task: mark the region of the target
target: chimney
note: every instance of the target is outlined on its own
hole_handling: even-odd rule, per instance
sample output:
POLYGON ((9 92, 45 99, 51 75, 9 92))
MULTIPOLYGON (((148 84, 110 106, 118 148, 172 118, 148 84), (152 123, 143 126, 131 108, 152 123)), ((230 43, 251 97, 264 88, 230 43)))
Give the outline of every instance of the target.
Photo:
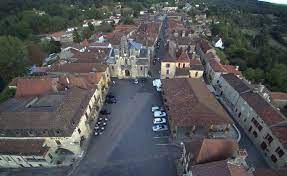
POLYGON ((185 30, 183 30, 182 33, 182 37, 185 37, 185 30))

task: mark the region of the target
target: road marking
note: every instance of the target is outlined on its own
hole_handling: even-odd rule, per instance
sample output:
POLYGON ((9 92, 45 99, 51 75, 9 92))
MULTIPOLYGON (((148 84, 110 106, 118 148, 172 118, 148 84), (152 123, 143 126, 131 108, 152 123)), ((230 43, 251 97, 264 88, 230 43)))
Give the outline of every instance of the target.
POLYGON ((156 145, 161 146, 173 145, 170 143, 162 143, 158 144, 154 144, 156 145))
POLYGON ((169 138, 171 136, 154 136, 153 138, 157 139, 158 138, 169 138))

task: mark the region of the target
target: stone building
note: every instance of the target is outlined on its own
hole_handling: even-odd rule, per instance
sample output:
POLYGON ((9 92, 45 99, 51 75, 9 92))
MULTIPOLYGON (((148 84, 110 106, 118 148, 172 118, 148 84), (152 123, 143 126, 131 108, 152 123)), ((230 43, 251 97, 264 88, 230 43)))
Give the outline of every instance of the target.
POLYGON ((48 76, 38 77, 30 77, 16 78, 8 87, 16 89, 15 97, 8 100, 0 105, 0 116, 1 120, 0 125, 1 129, 0 146, 1 151, 0 154, 0 167, 48 167, 65 165, 69 165, 83 155, 85 143, 93 129, 93 122, 97 119, 99 111, 103 105, 108 88, 108 83, 110 79, 107 66, 106 65, 100 73, 100 66, 97 72, 90 72, 92 68, 80 64, 76 65, 73 64, 63 67, 59 65, 51 68, 48 76))
POLYGON ((166 79, 162 80, 162 92, 164 104, 169 118, 168 118, 171 130, 173 137, 180 138, 197 138, 195 137, 204 138, 231 138, 233 139, 238 137, 238 134, 236 130, 233 125, 234 123, 228 115, 223 108, 217 101, 215 97, 210 92, 206 86, 201 79, 189 78, 177 78, 173 79, 166 79))
POLYGON ((183 51, 179 57, 175 59, 171 58, 173 57, 168 58, 164 58, 161 62, 161 79, 172 78, 201 78, 203 74, 203 67, 201 64, 200 60, 194 57, 192 53, 189 53, 185 51, 183 51))
POLYGON ((285 134, 287 133, 287 122, 286 118, 282 114, 257 92, 257 90, 252 88, 253 86, 250 85, 245 81, 239 78, 233 74, 223 74, 219 79, 214 87, 220 99, 223 103, 230 111, 233 115, 235 119, 241 126, 243 128, 247 135, 262 154, 267 163, 273 168, 277 168, 286 167, 287 163, 287 139, 285 134))
POLYGON ((124 78, 135 78, 148 77, 148 74, 150 66, 150 54, 149 50, 142 45, 143 44, 138 43, 133 40, 129 39, 125 36, 124 35, 121 39, 120 49, 114 49, 115 62, 114 63, 109 65, 112 75, 121 79, 124 78))

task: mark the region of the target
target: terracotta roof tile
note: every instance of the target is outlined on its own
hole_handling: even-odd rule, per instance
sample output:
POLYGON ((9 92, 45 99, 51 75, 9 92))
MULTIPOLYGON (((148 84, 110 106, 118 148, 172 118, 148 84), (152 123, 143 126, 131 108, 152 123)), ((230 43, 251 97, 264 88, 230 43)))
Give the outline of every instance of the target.
POLYGON ((277 110, 273 107, 267 102, 259 95, 257 93, 251 92, 244 92, 246 93, 242 93, 241 96, 257 113, 268 126, 271 126, 279 123, 285 121, 285 119, 283 115, 277 110))
POLYGON ((228 73, 232 73, 239 76, 242 76, 241 70, 240 72, 236 67, 237 66, 229 65, 222 65, 226 71, 228 73))
POLYGON ((200 79, 186 78, 183 79, 179 78, 172 79, 162 80, 163 86, 163 96, 165 100, 165 105, 167 106, 169 118, 171 118, 173 122, 176 126, 190 126, 197 125, 208 126, 212 124, 232 124, 233 122, 225 111, 215 98, 210 92, 205 85, 200 79))
POLYGON ((190 142, 186 142, 185 145, 186 150, 189 154, 190 153, 195 157, 191 160, 190 165, 201 164, 209 162, 224 160, 229 158, 233 156, 239 149, 239 147, 237 141, 232 139, 195 139, 190 142))
POLYGON ((277 126, 271 127, 271 130, 272 132, 278 139, 285 148, 286 150, 287 148, 287 125, 286 123, 284 127, 283 125, 281 126, 277 126))
POLYGON ((44 148, 44 140, 38 139, 14 139, 16 140, 10 139, 1 139, 0 142, 0 152, 1 154, 12 155, 17 155, 28 156, 33 155, 42 156, 46 154, 49 149, 49 147, 45 146, 44 148))
POLYGON ((69 63, 61 65, 58 64, 54 65, 50 68, 48 72, 54 72, 71 73, 82 73, 99 72, 105 72, 107 68, 107 65, 94 63, 69 63))
POLYGON ((226 72, 226 71, 222 64, 221 64, 217 61, 215 59, 211 59, 210 61, 209 59, 209 63, 212 69, 216 72, 226 72))
POLYGON ((235 75, 232 73, 228 73, 230 74, 225 74, 221 75, 222 79, 223 77, 225 81, 230 84, 233 89, 235 89, 238 93, 242 93, 248 91, 252 90, 251 89, 249 84, 246 83, 248 82, 243 82, 245 81, 239 78, 235 75))
POLYGON ((254 176, 286 176, 287 170, 287 168, 283 168, 281 169, 275 170, 260 168, 256 168, 255 173, 254 171, 254 176))
POLYGON ((192 175, 195 176, 251 176, 244 167, 245 166, 240 166, 229 163, 227 161, 223 160, 223 161, 210 162, 208 163, 196 165, 193 166, 189 169, 192 171, 192 175))
POLYGON ((283 92, 271 92, 271 98, 274 100, 287 100, 287 93, 283 92))
POLYGON ((189 56, 186 51, 183 51, 179 57, 176 59, 179 61, 188 61, 189 63, 190 59, 189 56))

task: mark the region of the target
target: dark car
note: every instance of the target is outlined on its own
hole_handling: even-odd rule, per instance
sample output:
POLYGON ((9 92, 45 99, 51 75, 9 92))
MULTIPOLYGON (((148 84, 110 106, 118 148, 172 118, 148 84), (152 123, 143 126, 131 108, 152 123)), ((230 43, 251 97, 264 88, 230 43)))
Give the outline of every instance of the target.
POLYGON ((102 109, 100 112, 100 114, 104 115, 108 115, 112 113, 110 112, 106 109, 102 109))
POLYGON ((111 93, 109 93, 109 95, 108 93, 106 97, 109 98, 115 98, 115 96, 111 93))
POLYGON ((115 98, 106 98, 105 103, 108 104, 115 104, 117 102, 115 98))
POLYGON ((140 80, 138 81, 143 83, 147 81, 147 78, 139 78, 138 80, 140 80))

